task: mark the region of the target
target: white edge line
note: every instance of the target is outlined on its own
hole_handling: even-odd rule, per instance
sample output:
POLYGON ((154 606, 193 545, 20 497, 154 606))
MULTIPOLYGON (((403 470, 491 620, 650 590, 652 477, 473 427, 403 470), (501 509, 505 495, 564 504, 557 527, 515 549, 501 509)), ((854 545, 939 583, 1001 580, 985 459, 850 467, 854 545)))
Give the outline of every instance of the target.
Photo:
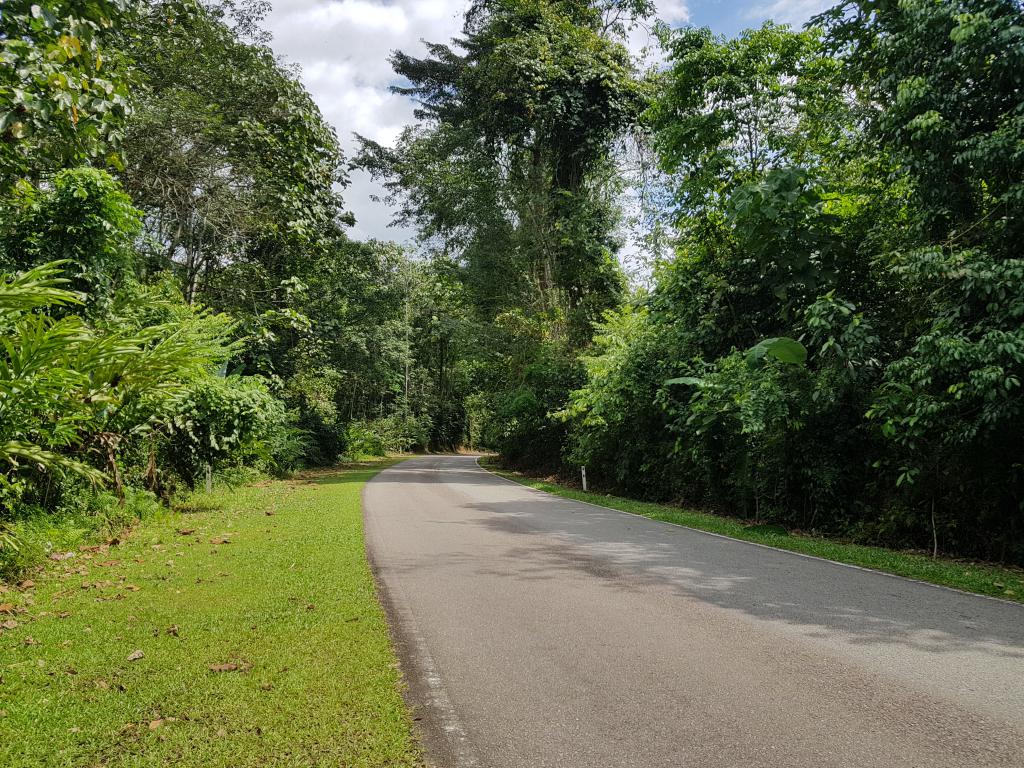
POLYGON ((871 568, 852 564, 760 543, 737 538, 677 523, 662 520, 631 512, 568 497, 535 488, 492 471, 480 465, 480 455, 476 459, 476 464, 479 469, 499 479, 536 493, 593 507, 597 509, 628 515, 675 528, 688 530, 700 534, 799 557, 815 560, 846 568, 852 569, 948 591, 972 597, 985 599, 1008 605, 1024 608, 1024 604, 1003 598, 982 594, 871 568))

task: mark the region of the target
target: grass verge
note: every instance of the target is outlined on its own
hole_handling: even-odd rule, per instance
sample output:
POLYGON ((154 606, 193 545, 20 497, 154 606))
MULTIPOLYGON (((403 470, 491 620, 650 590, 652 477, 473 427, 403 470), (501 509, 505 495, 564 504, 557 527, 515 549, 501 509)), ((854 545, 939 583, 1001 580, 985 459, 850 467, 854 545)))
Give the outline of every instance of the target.
POLYGON ((0 593, 0 652, 0 766, 231 766, 417 766, 421 760, 399 689, 399 673, 364 552, 360 492, 367 479, 391 462, 378 462, 287 482, 268 482, 198 498, 190 514, 167 512, 139 524, 123 543, 82 551, 51 565, 33 584, 0 593))
POLYGON ((489 471, 532 488, 560 496, 687 527, 857 566, 885 572, 934 584, 1024 603, 1024 570, 996 565, 943 558, 934 559, 924 555, 789 533, 774 526, 753 526, 741 520, 664 505, 589 492, 503 469, 493 460, 484 458, 480 463, 489 471))

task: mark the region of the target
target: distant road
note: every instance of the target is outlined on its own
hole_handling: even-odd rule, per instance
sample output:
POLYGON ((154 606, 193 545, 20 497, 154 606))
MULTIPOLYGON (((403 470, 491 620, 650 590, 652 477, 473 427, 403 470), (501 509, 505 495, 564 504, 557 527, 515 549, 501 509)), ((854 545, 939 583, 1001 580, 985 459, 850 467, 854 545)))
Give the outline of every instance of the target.
POLYGON ((379 474, 364 490, 368 546, 397 638, 399 652, 430 756, 439 768, 565 768, 914 767, 1024 766, 1024 607, 740 542, 543 494, 486 473, 470 456, 415 458, 379 474))

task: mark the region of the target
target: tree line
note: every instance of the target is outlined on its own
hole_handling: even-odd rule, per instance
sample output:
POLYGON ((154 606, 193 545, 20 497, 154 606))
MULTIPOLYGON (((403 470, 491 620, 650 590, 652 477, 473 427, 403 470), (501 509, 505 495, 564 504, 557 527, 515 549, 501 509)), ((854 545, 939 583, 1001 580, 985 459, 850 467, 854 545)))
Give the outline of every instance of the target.
POLYGON ((1021 376, 1024 365, 1024 263, 1017 256, 1024 201, 1024 12, 1017 0, 847 0, 797 30, 770 22, 729 39, 700 28, 667 29, 648 0, 475 0, 455 41, 428 44, 424 57, 392 53, 398 91, 417 102, 416 120, 390 148, 362 138, 357 157, 344 158, 335 134, 289 67, 275 57, 260 22, 268 7, 257 0, 67 0, 37 4, 11 0, 0 13, 0 318, 5 342, 0 358, 0 559, 17 565, 42 545, 37 521, 75 520, 83 527, 112 524, 217 472, 226 477, 331 463, 347 455, 468 446, 494 448, 511 467, 573 476, 581 465, 602 488, 860 541, 1024 562, 1024 487, 1021 376), (353 165, 375 174, 402 222, 419 232, 415 258, 393 244, 352 240, 342 194, 353 165), (619 264, 627 233, 638 221, 655 265, 646 280, 632 279, 619 264), (631 31, 643 27, 656 36, 661 58, 647 68, 626 47, 631 31))
POLYGON ((346 233, 352 221, 342 197, 350 167, 336 136, 292 70, 275 56, 260 23, 270 4, 253 0, 63 0, 41 3, 11 1, 0 10, 0 321, 0 570, 17 571, 75 532, 112 530, 204 481, 209 472, 242 479, 258 472, 280 473, 368 453, 452 446, 463 438, 432 428, 458 373, 446 361, 446 332, 433 308, 455 292, 453 275, 429 262, 413 261, 394 244, 354 241, 346 233))
POLYGON ((1015 0, 844 1, 798 30, 769 22, 729 39, 699 28, 664 29, 643 0, 474 2, 462 38, 419 59, 398 52, 392 62, 421 106, 418 123, 391 149, 364 142, 364 157, 386 183, 404 221, 417 226, 432 257, 457 269, 475 325, 466 354, 477 366, 474 404, 485 412, 484 438, 513 467, 574 475, 582 465, 603 488, 646 498, 679 501, 757 520, 869 542, 1017 561, 1024 559, 1024 483, 1021 376, 1024 365, 1024 264, 1018 254, 1024 222, 1024 13, 1015 0), (622 191, 631 183, 658 257, 649 286, 631 288, 615 260, 622 243, 622 191), (654 25, 665 63, 641 73, 624 46, 631 26, 654 25), (632 183, 624 165, 639 162, 643 172, 632 183))

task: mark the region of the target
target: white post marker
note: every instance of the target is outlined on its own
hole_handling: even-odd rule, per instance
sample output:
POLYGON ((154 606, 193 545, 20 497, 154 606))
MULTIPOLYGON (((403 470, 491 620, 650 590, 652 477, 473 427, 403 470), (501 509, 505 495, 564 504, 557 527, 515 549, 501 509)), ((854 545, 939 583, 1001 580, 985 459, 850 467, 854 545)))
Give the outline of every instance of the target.
POLYGON ((582 485, 583 491, 587 492, 588 488, 587 479, 586 466, 581 467, 582 485))
POLYGON ((212 483, 212 467, 208 462, 205 467, 205 483, 206 493, 208 494, 212 493, 213 486, 212 483))

